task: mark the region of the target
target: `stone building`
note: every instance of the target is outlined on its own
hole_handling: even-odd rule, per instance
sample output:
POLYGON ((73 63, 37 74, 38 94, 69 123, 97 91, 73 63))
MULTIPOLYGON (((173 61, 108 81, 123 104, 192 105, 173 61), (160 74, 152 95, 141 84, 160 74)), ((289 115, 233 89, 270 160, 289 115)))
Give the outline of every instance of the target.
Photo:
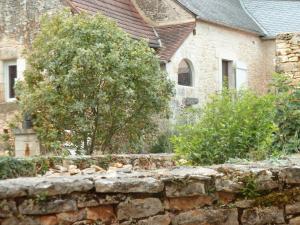
POLYGON ((261 93, 266 90, 272 73, 278 68, 282 71, 289 71, 290 66, 281 65, 289 61, 293 61, 293 73, 299 66, 299 47, 292 46, 293 54, 288 54, 289 50, 280 50, 284 44, 280 37, 276 43, 276 36, 282 33, 291 32, 300 32, 300 0, 287 1, 282 0, 150 0, 12 0, 1 0, 0 5, 0 133, 5 127, 5 123, 15 109, 14 99, 15 95, 13 87, 16 79, 21 79, 26 65, 22 52, 31 42, 37 30, 39 16, 66 7, 70 7, 74 13, 85 12, 93 14, 99 12, 113 19, 127 32, 134 38, 139 39, 144 38, 148 40, 151 47, 156 49, 162 65, 176 85, 176 96, 172 101, 172 108, 176 109, 195 104, 203 105, 210 94, 220 90, 226 85, 233 88, 249 87, 261 93))

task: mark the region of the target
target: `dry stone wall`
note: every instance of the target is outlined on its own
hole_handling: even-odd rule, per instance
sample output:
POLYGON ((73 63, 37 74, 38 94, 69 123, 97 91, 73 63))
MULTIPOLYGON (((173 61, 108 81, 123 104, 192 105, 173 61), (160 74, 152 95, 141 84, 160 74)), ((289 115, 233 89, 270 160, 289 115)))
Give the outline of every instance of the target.
POLYGON ((284 73, 286 73, 296 80, 300 80, 300 33, 284 33, 286 34, 282 34, 278 35, 276 42, 276 46, 277 66, 277 72, 284 73))
POLYGON ((0 211, 1 225, 81 225, 85 224, 158 225, 243 225, 289 224, 293 225, 300 224, 300 157, 270 162, 253 163, 238 165, 224 165, 209 167, 182 167, 141 171, 121 171, 101 172, 89 175, 53 177, 23 178, 0 181, 0 211))

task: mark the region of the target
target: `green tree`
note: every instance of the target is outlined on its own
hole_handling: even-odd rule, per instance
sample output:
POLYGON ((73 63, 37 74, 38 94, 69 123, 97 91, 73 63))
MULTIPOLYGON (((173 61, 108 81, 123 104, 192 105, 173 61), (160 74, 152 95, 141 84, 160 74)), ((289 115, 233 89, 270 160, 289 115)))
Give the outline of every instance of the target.
POLYGON ((214 95, 209 103, 201 110, 194 110, 191 115, 191 119, 192 123, 188 122, 184 125, 180 125, 177 129, 178 135, 175 135, 171 140, 174 146, 176 152, 179 156, 183 156, 193 164, 199 165, 203 165, 223 163, 232 158, 241 158, 262 159, 270 154, 274 133, 277 129, 276 125, 274 122, 275 112, 274 95, 259 96, 250 91, 243 90, 238 92, 225 90, 222 94, 218 94, 214 95))
POLYGON ((34 41, 31 48, 27 52, 28 67, 25 73, 25 81, 18 84, 20 103, 23 112, 32 113, 35 129, 46 149, 59 149, 63 143, 68 142, 78 149, 84 149, 86 154, 92 154, 96 147, 104 152, 110 152, 118 150, 123 146, 132 146, 140 141, 144 135, 151 133, 154 129, 155 125, 152 119, 153 115, 167 112, 169 100, 172 94, 172 84, 167 78, 166 74, 161 71, 159 61, 155 55, 154 50, 149 48, 147 42, 134 40, 122 30, 112 21, 101 15, 73 14, 67 11, 63 11, 51 16, 45 16, 41 21, 40 31, 34 41))

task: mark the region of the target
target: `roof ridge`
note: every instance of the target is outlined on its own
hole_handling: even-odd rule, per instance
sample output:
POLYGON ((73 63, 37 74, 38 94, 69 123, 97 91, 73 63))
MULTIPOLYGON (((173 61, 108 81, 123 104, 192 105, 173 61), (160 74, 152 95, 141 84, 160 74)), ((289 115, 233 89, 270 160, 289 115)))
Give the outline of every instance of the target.
POLYGON ((265 36, 267 35, 268 37, 269 33, 266 29, 265 29, 263 25, 257 21, 257 20, 249 11, 244 3, 244 0, 239 0, 242 7, 242 8, 246 13, 258 26, 263 32, 265 35, 265 36))

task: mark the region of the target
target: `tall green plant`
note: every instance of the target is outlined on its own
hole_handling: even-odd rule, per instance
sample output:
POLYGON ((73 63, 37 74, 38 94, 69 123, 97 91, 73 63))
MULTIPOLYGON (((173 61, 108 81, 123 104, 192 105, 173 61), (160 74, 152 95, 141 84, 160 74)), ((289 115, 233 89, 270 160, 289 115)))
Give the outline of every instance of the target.
POLYGON ((300 149, 300 87, 299 83, 294 80, 287 75, 283 74, 275 74, 272 83, 271 87, 276 96, 276 114, 275 121, 278 126, 278 130, 276 133, 276 138, 274 142, 273 147, 278 150, 288 154, 291 153, 297 153, 300 149))
POLYGON ((185 157, 194 164, 207 165, 205 164, 223 163, 232 158, 252 158, 250 157, 261 158, 266 157, 273 141, 273 134, 276 130, 276 126, 273 121, 275 116, 274 99, 272 95, 259 96, 252 92, 244 90, 238 92, 225 90, 222 94, 214 95, 211 100, 201 112, 199 120, 193 124, 189 123, 178 127, 178 135, 172 137, 172 142, 175 148, 176 153, 185 157))
POLYGON ((116 151, 126 144, 133 146, 141 140, 143 136, 153 132, 155 125, 152 120, 152 116, 167 111, 169 102, 172 92, 172 86, 165 73, 161 72, 159 61, 146 41, 138 41, 131 38, 112 21, 101 15, 91 16, 83 13, 73 15, 69 12, 64 11, 52 16, 46 16, 42 19, 40 32, 35 39, 31 49, 27 51, 28 66, 25 75, 25 82, 19 84, 18 92, 22 110, 33 115, 34 126, 42 142, 47 149, 59 149, 62 144, 67 142, 77 149, 82 149, 88 154, 92 154, 96 148, 106 152, 116 151))

